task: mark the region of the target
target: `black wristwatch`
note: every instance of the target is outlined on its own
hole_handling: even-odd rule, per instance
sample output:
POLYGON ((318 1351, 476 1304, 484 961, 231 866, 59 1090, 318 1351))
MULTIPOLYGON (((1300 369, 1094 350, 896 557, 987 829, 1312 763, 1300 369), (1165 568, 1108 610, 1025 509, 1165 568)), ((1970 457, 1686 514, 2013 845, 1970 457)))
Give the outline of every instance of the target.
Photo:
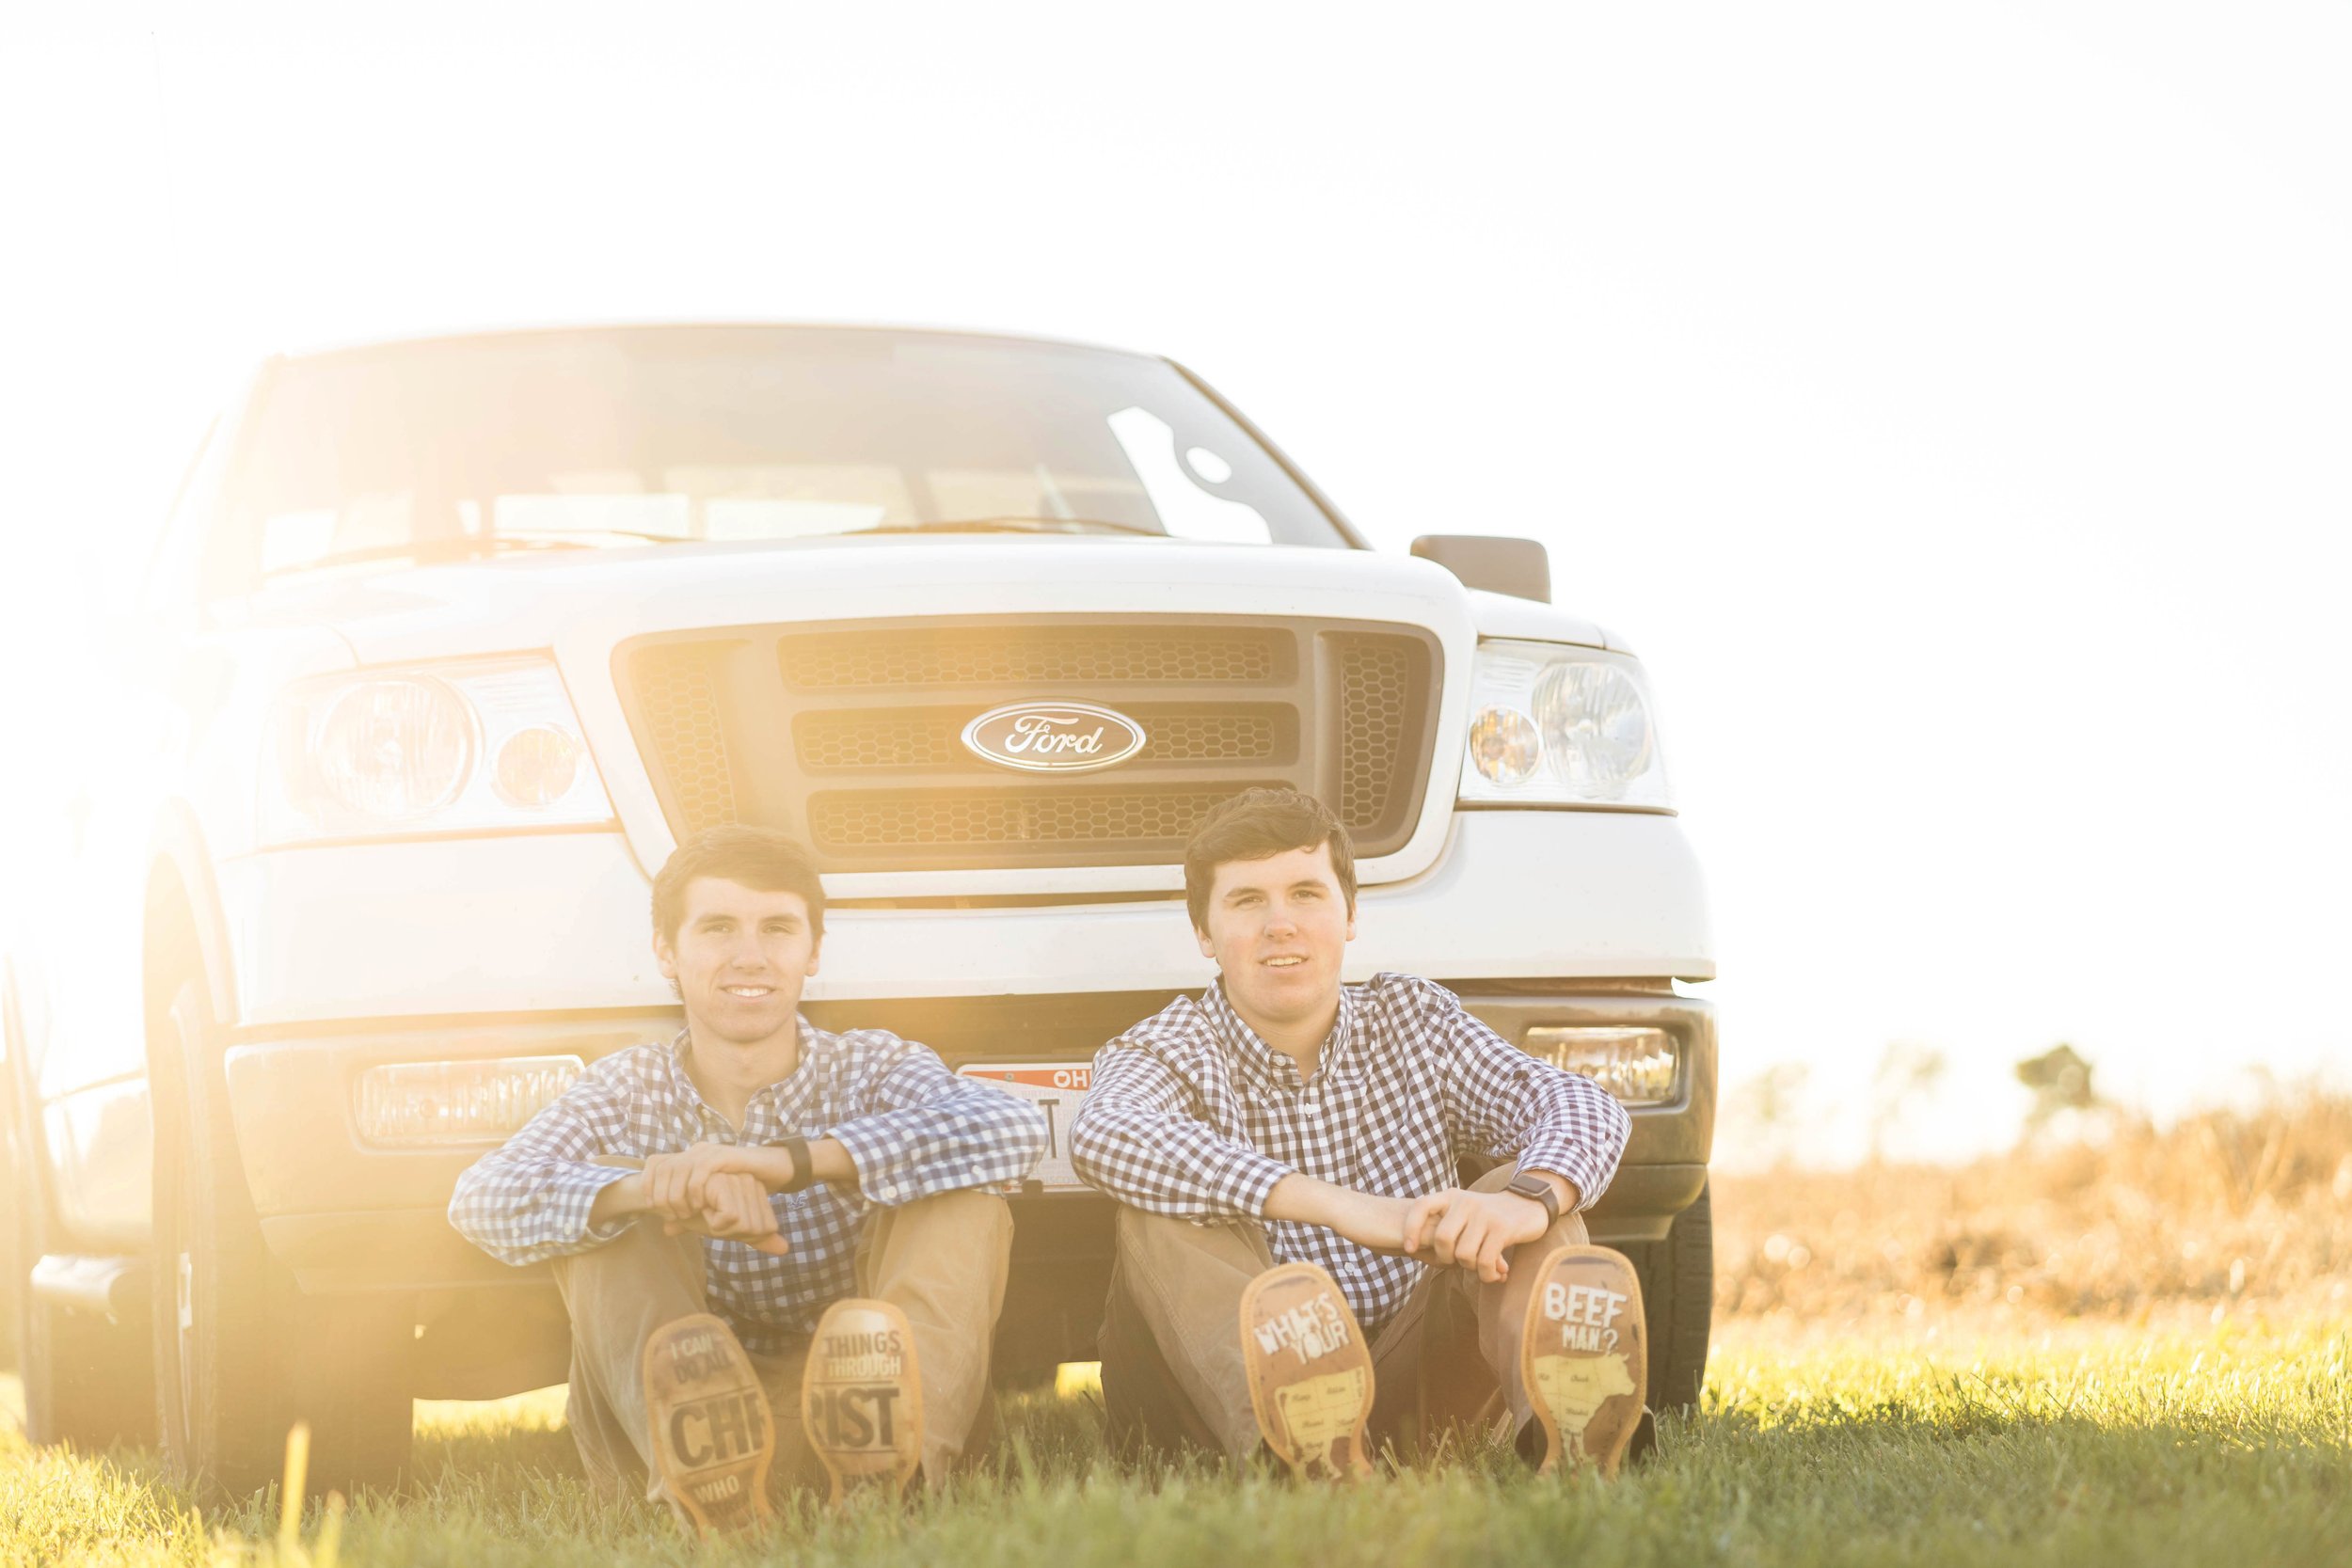
POLYGON ((1541 1204, 1547 1214, 1547 1226, 1557 1222, 1560 1216, 1559 1199, 1551 1184, 1532 1171, 1520 1170, 1506 1185, 1505 1191, 1535 1200, 1541 1204))
POLYGON ((786 1151, 792 1160, 793 1175, 789 1183, 776 1190, 781 1193, 798 1192, 811 1185, 814 1179, 808 1142, 804 1137, 793 1136, 781 1140, 774 1146, 786 1151))

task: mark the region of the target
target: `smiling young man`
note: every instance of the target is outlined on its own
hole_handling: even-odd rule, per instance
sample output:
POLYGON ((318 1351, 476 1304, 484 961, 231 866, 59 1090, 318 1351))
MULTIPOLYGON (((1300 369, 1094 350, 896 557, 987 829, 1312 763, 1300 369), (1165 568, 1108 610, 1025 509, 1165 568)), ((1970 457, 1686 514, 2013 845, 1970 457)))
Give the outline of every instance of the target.
POLYGON ((1219 807, 1197 830, 1184 857, 1188 912, 1202 954, 1216 960, 1217 983, 1133 1027, 1102 1049, 1070 1140, 1077 1173, 1118 1201, 1114 1277, 1102 1337, 1103 1387, 1114 1443, 1196 1444, 1243 1460, 1263 1443, 1295 1468, 1361 1469, 1363 1449, 1455 1421, 1509 1420, 1521 1452, 1549 1464, 1590 1458, 1612 1471, 1641 1409, 1639 1357, 1604 1355, 1638 1342, 1639 1292, 1624 1259, 1586 1243, 1581 1214, 1612 1179, 1630 1129, 1627 1113, 1598 1085, 1518 1051, 1433 982, 1393 973, 1343 986, 1343 952, 1356 933, 1356 875, 1346 830, 1322 803, 1291 790, 1252 789, 1219 807), (1500 1162, 1470 1188, 1457 1185, 1461 1156, 1500 1162))
POLYGON ((467 1239, 511 1265, 551 1259, 572 1326, 569 1422, 593 1483, 666 1497, 707 1528, 767 1516, 766 1480, 814 1481, 812 1455, 836 1473, 921 1471, 935 1483, 965 1449, 988 1406, 988 1353, 1003 1295, 1012 1222, 994 1188, 1025 1177, 1046 1146, 1041 1114, 1010 1095, 952 1073, 930 1050, 880 1030, 826 1033, 799 1016, 803 982, 819 968, 825 897, 810 859, 795 842, 764 829, 716 828, 676 848, 653 883, 654 954, 683 1005, 687 1025, 675 1039, 610 1055, 459 1180, 449 1215, 467 1239), (911 1368, 897 1346, 911 1334, 911 1368))

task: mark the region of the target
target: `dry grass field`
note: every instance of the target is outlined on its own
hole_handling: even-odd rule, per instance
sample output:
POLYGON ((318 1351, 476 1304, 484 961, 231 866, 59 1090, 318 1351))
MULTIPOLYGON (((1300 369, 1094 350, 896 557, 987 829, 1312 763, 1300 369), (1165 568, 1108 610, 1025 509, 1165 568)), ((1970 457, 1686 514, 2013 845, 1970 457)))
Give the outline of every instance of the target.
POLYGON ((1721 1317, 1702 1409, 1662 1424, 1658 1453, 1616 1484, 1537 1482, 1504 1453, 1479 1447, 1352 1488, 1304 1487, 1190 1464, 1140 1473, 1110 1463, 1089 1402, 1044 1396, 1010 1401, 996 1468, 906 1509, 801 1510, 765 1535, 707 1547, 686 1540, 654 1510, 596 1501, 580 1484, 556 1390, 492 1405, 420 1405, 416 1473, 402 1494, 313 1507, 288 1526, 274 1496, 207 1513, 158 1477, 151 1455, 36 1453, 10 1428, 14 1386, 0 1378, 0 1562, 206 1565, 453 1564, 911 1563, 954 1568, 1110 1565, 1474 1565, 1546 1561, 1668 1564, 2344 1564, 2352 1549, 2352 1102, 2307 1093, 2249 1115, 2203 1117, 2161 1132, 2125 1118, 1955 1170, 1881 1164, 1850 1173, 1722 1177, 1717 1193, 1721 1317))
POLYGON ((1881 1164, 1838 1173, 1793 1171, 1716 1179, 1718 1314, 1819 1328, 1947 1322, 1982 1332, 2039 1328, 2058 1320, 2137 1326, 2221 1322, 2249 1314, 2275 1321, 2352 1319, 2352 1100, 2305 1089, 2280 1093, 2259 1111, 2205 1113, 2161 1131, 2126 1113, 2102 1113, 2058 1137, 2027 1138, 2010 1153, 1955 1168, 1881 1164))

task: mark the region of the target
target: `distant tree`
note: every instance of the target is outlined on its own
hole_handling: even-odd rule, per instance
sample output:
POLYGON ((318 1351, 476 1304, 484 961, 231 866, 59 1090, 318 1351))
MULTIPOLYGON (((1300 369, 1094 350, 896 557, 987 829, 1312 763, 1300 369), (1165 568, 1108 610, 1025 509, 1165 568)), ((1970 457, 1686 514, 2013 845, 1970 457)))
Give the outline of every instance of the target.
POLYGON ((2036 1132, 2061 1113, 2092 1111, 2103 1103, 2092 1087, 2092 1064, 2070 1044, 2062 1041, 2042 1054, 2020 1061, 2014 1069, 2018 1081, 2033 1091, 2034 1100, 2026 1118, 2026 1132, 2036 1132))

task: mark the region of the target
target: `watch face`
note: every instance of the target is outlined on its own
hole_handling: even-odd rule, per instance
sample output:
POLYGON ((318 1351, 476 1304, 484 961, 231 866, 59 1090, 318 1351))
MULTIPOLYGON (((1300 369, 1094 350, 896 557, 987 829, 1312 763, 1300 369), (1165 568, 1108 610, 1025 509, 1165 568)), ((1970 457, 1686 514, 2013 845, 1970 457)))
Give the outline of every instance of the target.
POLYGON ((1516 1176, 1508 1184, 1506 1190, 1533 1199, 1542 1204, 1549 1214, 1557 1217, 1556 1198, 1549 1186, 1539 1178, 1527 1175, 1516 1176))

